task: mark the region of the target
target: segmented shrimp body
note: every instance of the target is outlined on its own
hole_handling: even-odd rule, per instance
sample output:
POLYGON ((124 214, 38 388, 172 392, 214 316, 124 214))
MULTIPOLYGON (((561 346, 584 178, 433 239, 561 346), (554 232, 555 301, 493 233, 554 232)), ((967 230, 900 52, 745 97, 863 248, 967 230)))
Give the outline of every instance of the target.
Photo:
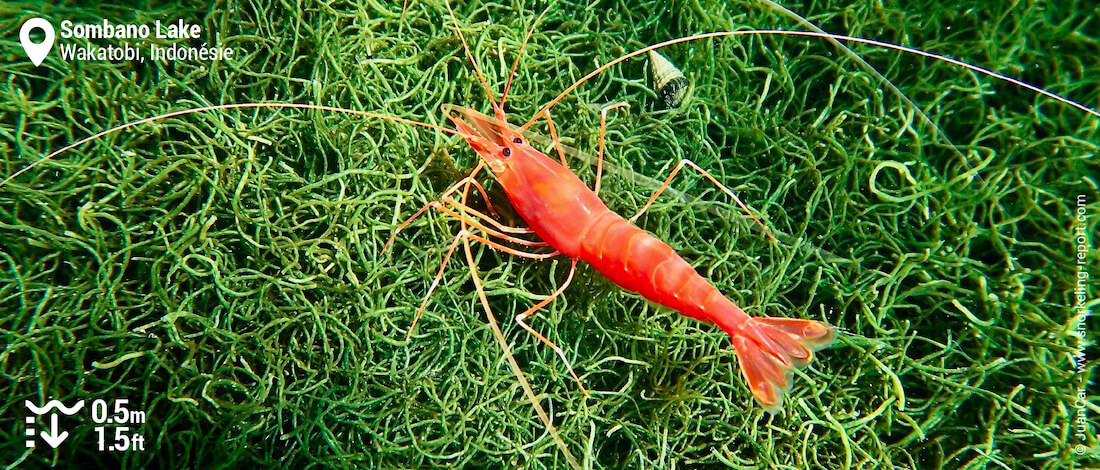
POLYGON ((501 118, 493 118, 466 108, 451 108, 460 113, 448 115, 491 170, 517 212, 540 238, 563 255, 587 262, 610 280, 623 288, 640 294, 649 300, 676 310, 686 316, 716 324, 730 335, 740 361, 742 372, 754 395, 768 411, 779 411, 784 391, 790 386, 790 369, 807 365, 815 351, 828 345, 835 337, 835 331, 825 323, 809 320, 751 317, 721 293, 668 245, 610 210, 586 184, 562 164, 530 146, 501 118))
POLYGON ((539 237, 566 256, 587 262, 615 284, 692 318, 714 322, 728 330, 737 329, 748 317, 696 271, 666 243, 634 225, 609 209, 592 190, 571 171, 546 155, 528 146, 513 143, 510 157, 505 160, 506 167, 496 177, 516 210, 539 237), (730 312, 715 315, 709 312, 730 312))

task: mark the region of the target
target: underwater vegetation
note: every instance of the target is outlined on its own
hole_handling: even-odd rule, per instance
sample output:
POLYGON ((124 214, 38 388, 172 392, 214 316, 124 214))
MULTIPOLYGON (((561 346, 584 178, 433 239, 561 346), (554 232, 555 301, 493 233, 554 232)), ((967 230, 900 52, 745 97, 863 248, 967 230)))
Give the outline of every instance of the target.
MULTIPOLYGON (((602 197, 620 215, 633 215, 679 158, 691 158, 757 211, 777 242, 763 236, 751 218, 705 180, 685 172, 637 224, 666 241, 749 314, 822 320, 841 329, 840 339, 797 377, 781 414, 770 416, 751 400, 725 333, 626 293, 588 267, 530 324, 562 347, 592 397, 586 398, 554 353, 510 320, 563 282, 569 262, 528 260, 477 248, 476 264, 511 350, 572 453, 593 468, 1088 468, 1097 462, 1097 395, 1078 396, 1097 362, 1095 321, 1078 326, 1077 291, 1096 308, 1099 118, 1032 92, 937 61, 859 44, 848 44, 859 60, 823 39, 753 36, 691 42, 661 50, 690 80, 690 97, 668 110, 652 88, 645 58, 626 61, 581 87, 552 110, 562 141, 586 154, 596 153, 600 106, 624 100, 632 107, 610 114, 602 197)), ((0 186, 0 465, 73 467, 89 459, 103 466, 381 468, 449 466, 563 468, 568 464, 525 398, 488 326, 462 257, 452 262, 408 342, 404 336, 459 224, 437 214, 416 220, 384 255, 380 253, 395 227, 472 168, 477 158, 460 140, 430 129, 331 112, 251 108, 174 117, 115 132, 45 161, 0 186), (144 412, 145 451, 100 452, 93 427, 75 418, 63 422, 69 438, 56 449, 24 446, 26 402, 122 399, 144 412)), ((86 22, 147 23, 180 19, 201 25, 202 41, 234 49, 229 60, 64 61, 53 53, 36 68, 10 33, 0 44, 0 177, 6 178, 68 143, 127 122, 185 108, 231 103, 286 102, 339 106, 447 126, 441 104, 489 108, 442 1, 389 2, 252 0, 190 7, 152 2, 133 7, 21 2, 0 4, 2 30, 15 32, 31 16, 86 22)), ((1088 1, 918 2, 819 1, 785 5, 823 30, 911 46, 996 70, 1096 108, 1100 105, 1100 12, 1088 1)), ((521 123, 585 73, 623 54, 660 41, 701 32, 743 29, 806 30, 801 22, 769 2, 622 2, 553 2, 531 36, 509 94, 509 113, 521 123)), ((500 92, 525 33, 548 2, 455 2, 456 18, 494 92, 500 92)), ((493 183, 484 181, 503 222, 519 223, 493 183)), ((586 182, 594 179, 593 167, 572 159, 569 164, 586 182)))

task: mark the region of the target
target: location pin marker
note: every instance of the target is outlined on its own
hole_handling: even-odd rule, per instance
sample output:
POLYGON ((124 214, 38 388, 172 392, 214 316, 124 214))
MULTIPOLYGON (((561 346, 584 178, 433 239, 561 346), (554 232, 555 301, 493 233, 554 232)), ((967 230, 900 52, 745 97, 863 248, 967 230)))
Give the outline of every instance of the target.
POLYGON ((36 67, 41 64, 51 49, 53 45, 55 37, 55 32, 51 23, 44 19, 40 18, 33 18, 26 21, 22 26, 20 32, 20 41, 27 55, 36 67), (35 43, 30 40, 30 32, 36 28, 43 30, 44 36, 44 40, 40 43, 35 43))

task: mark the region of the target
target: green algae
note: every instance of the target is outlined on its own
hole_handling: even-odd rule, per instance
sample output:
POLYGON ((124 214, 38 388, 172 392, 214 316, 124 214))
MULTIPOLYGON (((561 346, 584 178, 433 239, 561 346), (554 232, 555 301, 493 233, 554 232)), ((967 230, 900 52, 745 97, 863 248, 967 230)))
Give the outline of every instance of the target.
MULTIPOLYGON (((690 158, 719 177, 784 237, 772 244, 717 189, 690 174, 674 182, 684 196, 661 198, 639 224, 664 239, 749 313, 822 319, 846 333, 796 380, 784 414, 771 418, 751 401, 723 332, 651 305, 582 267, 569 291, 531 323, 564 349, 593 396, 586 399, 554 354, 509 321, 501 321, 514 353, 574 454, 595 468, 1066 468, 1097 463, 1074 453, 1074 398, 1086 379, 1074 369, 1076 248, 1071 236, 1080 194, 1090 234, 1098 221, 1097 119, 1048 99, 936 62, 863 46, 850 46, 929 116, 930 124, 851 58, 821 40, 748 37, 686 44, 663 50, 693 81, 692 99, 677 111, 659 111, 642 60, 623 63, 589 83, 553 110, 564 141, 588 153, 596 151, 599 106, 625 99, 632 109, 610 115, 608 161, 627 170, 607 173, 600 193, 614 210, 631 215, 653 191, 633 174, 660 179, 679 158, 690 158)), ((251 109, 173 118, 111 135, 48 161, 0 188, 0 385, 4 406, 0 463, 73 465, 86 457, 111 466, 420 467, 565 468, 564 459, 532 411, 491 336, 462 259, 453 262, 410 341, 403 338, 458 224, 438 215, 417 220, 387 255, 379 252, 395 226, 474 166, 475 156, 458 141, 432 130, 323 112, 251 109), (70 440, 56 451, 23 447, 23 401, 127 398, 147 412, 147 452, 97 453, 91 426, 72 426, 70 440)), ((10 38, 4 47, 0 142, 5 176, 68 143, 114 125, 176 109, 214 104, 275 101, 337 105, 444 125, 440 104, 489 107, 441 3, 413 1, 403 16, 399 4, 253 2, 197 7, 4 5, 6 31, 32 16, 126 22, 185 17, 239 52, 229 62, 132 63, 48 62, 34 69, 10 38)), ((1084 1, 990 7, 986 2, 786 5, 827 31, 901 43, 990 67, 1093 106, 1100 102, 1099 15, 1084 1)), ((686 34, 731 29, 802 29, 796 22, 761 4, 712 2, 581 4, 557 1, 532 36, 510 94, 509 111, 521 121, 588 70, 639 47, 686 34)), ((499 91, 526 29, 545 6, 490 3, 455 6, 459 23, 492 87, 499 91)), ((480 249, 476 261, 500 320, 509 320, 563 280, 569 263, 527 261, 480 249)), ((1085 269, 1095 277, 1097 251, 1089 249, 1085 269)), ((595 171, 578 163, 576 172, 590 182, 595 171)), ((1095 424, 1085 445, 1095 450, 1095 424)))

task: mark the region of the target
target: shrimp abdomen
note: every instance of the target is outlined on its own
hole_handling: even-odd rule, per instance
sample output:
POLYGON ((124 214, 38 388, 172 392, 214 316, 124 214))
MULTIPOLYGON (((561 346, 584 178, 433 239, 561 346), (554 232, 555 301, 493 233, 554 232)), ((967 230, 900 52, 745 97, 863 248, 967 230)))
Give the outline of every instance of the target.
POLYGON ((724 297, 667 244, 608 210, 607 215, 601 215, 583 234, 580 258, 587 262, 609 279, 625 289, 637 292, 653 302, 672 308, 687 316, 703 320, 716 321, 706 315, 711 303, 724 297))
POLYGON ((714 323, 729 334, 736 351, 742 374, 754 396, 768 412, 778 412, 792 380, 792 369, 808 366, 814 352, 830 345, 836 337, 836 331, 829 325, 813 320, 761 317, 751 317, 722 294, 669 246, 652 235, 634 226, 614 213, 599 216, 584 234, 581 246, 581 257, 608 278, 623 288, 637 292, 653 302, 672 308, 686 316, 714 323))

